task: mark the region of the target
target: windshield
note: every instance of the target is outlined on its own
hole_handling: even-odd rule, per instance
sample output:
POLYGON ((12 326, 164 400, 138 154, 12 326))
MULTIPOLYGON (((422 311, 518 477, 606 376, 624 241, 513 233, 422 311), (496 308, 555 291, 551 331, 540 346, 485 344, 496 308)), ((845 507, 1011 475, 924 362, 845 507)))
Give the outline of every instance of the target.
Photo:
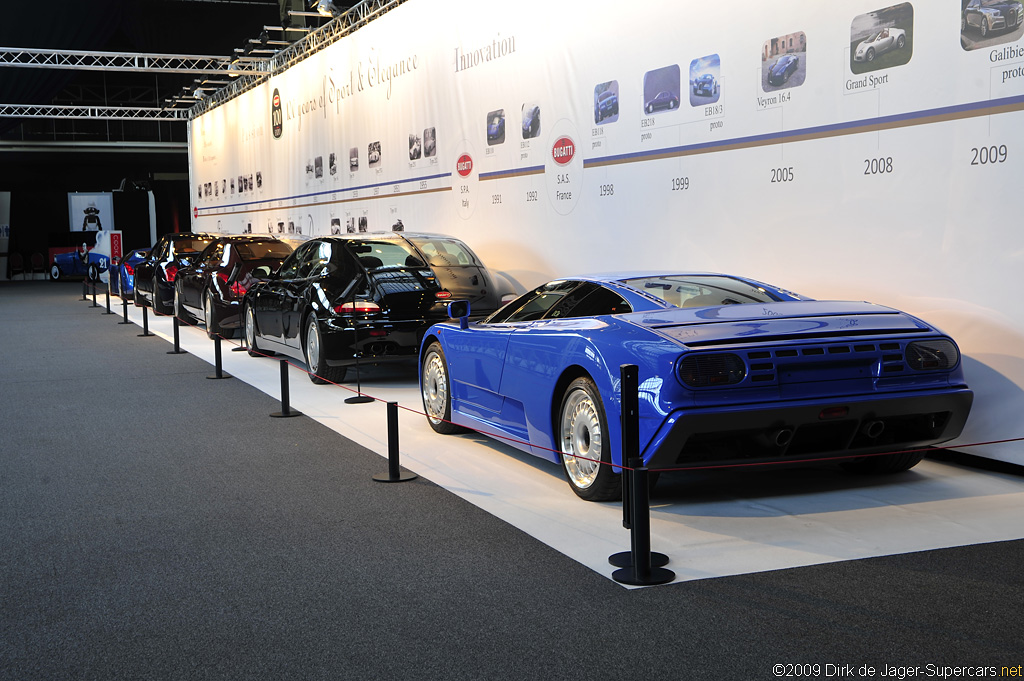
POLYGON ((655 296, 676 307, 695 307, 750 303, 765 303, 780 300, 760 287, 756 287, 735 278, 716 275, 668 275, 664 276, 643 277, 623 280, 626 284, 655 296))
POLYGON ((468 265, 479 266, 479 264, 471 251, 463 244, 455 239, 422 237, 410 237, 410 239, 427 258, 429 265, 434 266, 448 267, 462 265, 468 265))

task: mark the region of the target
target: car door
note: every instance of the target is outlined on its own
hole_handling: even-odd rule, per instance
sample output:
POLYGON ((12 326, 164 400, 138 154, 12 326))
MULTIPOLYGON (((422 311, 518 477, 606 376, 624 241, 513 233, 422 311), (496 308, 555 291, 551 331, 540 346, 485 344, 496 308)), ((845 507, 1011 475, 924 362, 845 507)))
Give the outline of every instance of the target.
POLYGON ((330 260, 331 252, 331 244, 318 240, 309 243, 303 253, 294 276, 286 281, 281 282, 282 299, 281 303, 282 337, 286 344, 297 349, 301 349, 303 317, 307 306, 308 290, 317 280, 330 260))
POLYGON ((483 322, 473 325, 471 334, 452 334, 448 339, 447 357, 452 366, 452 395, 463 403, 497 414, 502 412, 504 401, 502 388, 509 340, 513 333, 527 327, 543 316, 565 293, 579 285, 577 281, 560 281, 546 284, 520 297, 483 322))
POLYGON ((207 247, 197 260, 193 266, 185 271, 181 287, 182 302, 189 307, 198 309, 202 307, 202 293, 205 288, 207 279, 219 264, 224 254, 225 244, 216 242, 207 247))
POLYGON ((314 243, 310 242, 302 245, 286 258, 277 273, 258 289, 252 300, 260 335, 283 343, 283 323, 282 318, 285 307, 285 300, 290 286, 297 277, 300 264, 314 243))

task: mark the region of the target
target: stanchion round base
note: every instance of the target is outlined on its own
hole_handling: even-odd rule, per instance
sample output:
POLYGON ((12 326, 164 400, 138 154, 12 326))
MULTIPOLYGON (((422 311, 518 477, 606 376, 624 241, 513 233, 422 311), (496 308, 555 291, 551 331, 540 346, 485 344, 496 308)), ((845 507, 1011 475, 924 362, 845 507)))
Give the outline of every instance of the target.
POLYGON ((137 334, 138 337, 147 337, 153 336, 157 335, 151 332, 146 332, 148 333, 137 334))
POLYGON ((134 324, 134 322, 130 321, 121 321, 117 323, 121 325, 127 325, 134 324))
MULTIPOLYGON (((608 559, 610 565, 621 568, 631 568, 633 563, 631 550, 612 554, 608 559)), ((668 556, 664 554, 656 552, 651 552, 651 564, 652 568, 658 568, 663 567, 670 562, 668 556)))
POLYGON ((652 568, 646 578, 641 579, 636 575, 633 567, 626 567, 618 570, 614 571, 612 576, 615 581, 625 584, 639 586, 666 584, 675 579, 675 573, 664 568, 652 568))
POLYGON ((169 351, 168 350, 166 354, 188 354, 187 351, 186 351, 179 349, 177 350, 173 350, 169 351))
POLYGON ((367 395, 360 394, 360 395, 353 396, 345 399, 344 402, 348 404, 359 404, 370 403, 375 401, 375 399, 367 395))
POLYGON ((304 415, 300 412, 295 410, 290 410, 287 412, 275 412, 270 414, 269 417, 280 418, 284 418, 301 416, 304 415))
POLYGON ((241 346, 232 348, 231 351, 234 352, 246 352, 250 349, 249 348, 243 345, 241 346))
POLYGON ((405 482, 417 479, 418 475, 410 472, 403 468, 401 468, 397 478, 392 478, 388 472, 372 476, 373 480, 378 482, 387 483, 405 482))
POLYGON ((107 315, 111 315, 118 314, 108 309, 104 314, 107 315))
POLYGON ((213 380, 220 379, 227 379, 232 378, 232 375, 222 372, 221 375, 211 375, 205 378, 213 380))

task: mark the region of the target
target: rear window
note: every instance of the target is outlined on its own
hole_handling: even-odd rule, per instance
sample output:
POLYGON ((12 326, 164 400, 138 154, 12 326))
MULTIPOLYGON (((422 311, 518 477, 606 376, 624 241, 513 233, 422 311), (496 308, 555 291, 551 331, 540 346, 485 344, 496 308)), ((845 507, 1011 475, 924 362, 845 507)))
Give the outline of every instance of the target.
POLYGON ((404 241, 374 241, 370 240, 360 241, 353 240, 347 243, 362 265, 368 270, 392 267, 422 267, 423 265, 420 259, 404 241))
POLYGON ((479 266, 479 264, 471 251, 462 243, 453 239, 438 238, 410 237, 410 239, 423 254, 427 257, 429 266, 449 266, 468 265, 479 266))
POLYGON ((203 251, 213 238, 206 239, 181 239, 173 242, 173 251, 178 254, 199 252, 203 251))
POLYGON ((235 245, 240 257, 244 260, 273 259, 280 259, 285 257, 291 253, 293 249, 287 244, 274 240, 276 241, 256 242, 249 242, 239 243, 235 245))
POLYGON ((628 285, 655 296, 676 307, 698 307, 748 303, 764 303, 778 301, 779 299, 760 287, 756 287, 731 277, 712 275, 701 275, 693 276, 677 275, 634 278, 622 281, 628 285))

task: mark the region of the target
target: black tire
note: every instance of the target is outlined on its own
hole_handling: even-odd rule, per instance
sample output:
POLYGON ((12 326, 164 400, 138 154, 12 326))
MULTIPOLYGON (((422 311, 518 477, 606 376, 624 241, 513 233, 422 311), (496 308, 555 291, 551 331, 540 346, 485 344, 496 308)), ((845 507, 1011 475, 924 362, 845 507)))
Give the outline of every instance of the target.
POLYGON ((905 36, 900 36, 897 40, 897 47, 898 49, 902 49, 904 47, 905 43, 905 36))
POLYGON ((919 463, 924 457, 924 452, 905 452, 891 454, 872 456, 856 459, 841 463, 842 468, 850 473, 871 475, 900 473, 909 470, 919 463))
POLYGON ((979 25, 979 31, 982 38, 986 38, 989 32, 988 22, 983 16, 979 25))
POLYGON ((152 307, 155 313, 159 315, 170 316, 175 314, 175 304, 172 302, 171 306, 166 306, 161 303, 159 282, 154 279, 153 286, 153 302, 152 307))
POLYGON ((63 273, 60 268, 55 262, 51 266, 49 274, 51 281, 58 281, 61 277, 63 273))
POLYGON ((344 379, 346 372, 346 367, 338 367, 327 365, 322 356, 322 338, 316 314, 311 312, 307 318, 303 339, 303 350, 310 380, 315 384, 320 385, 331 383, 339 383, 344 379))
POLYGON ((258 346, 257 339, 258 331, 254 312, 251 305, 246 304, 243 314, 243 335, 248 355, 252 357, 270 356, 276 353, 266 351, 261 351, 258 346))
POLYGON ((90 281, 94 282, 99 281, 100 277, 99 267, 95 264, 89 264, 87 271, 87 277, 90 281))
POLYGON ((865 57, 867 62, 873 62, 875 57, 875 52, 873 48, 869 48, 866 53, 866 57, 865 57))
POLYGON ((212 339, 223 336, 224 330, 220 325, 216 316, 214 303, 212 295, 208 289, 203 296, 203 302, 204 320, 208 337, 212 339))
POLYGON ((136 285, 133 291, 133 301, 135 306, 140 307, 147 307, 148 305, 141 295, 137 286, 138 280, 135 281, 136 285))
POLYGON ((178 318, 180 322, 187 324, 194 324, 196 320, 184 307, 181 303, 179 292, 175 288, 174 303, 173 307, 174 309, 174 315, 178 318))
POLYGON ((426 349, 420 369, 422 403, 429 424, 434 431, 443 434, 452 434, 464 431, 464 428, 451 423, 451 386, 446 358, 440 343, 434 342, 426 349))
POLYGON ((571 488, 580 498, 590 501, 610 501, 621 497, 621 479, 611 465, 611 443, 607 437, 607 421, 599 391, 590 377, 581 377, 570 383, 563 396, 557 418, 556 437, 561 455, 562 467, 571 488))

